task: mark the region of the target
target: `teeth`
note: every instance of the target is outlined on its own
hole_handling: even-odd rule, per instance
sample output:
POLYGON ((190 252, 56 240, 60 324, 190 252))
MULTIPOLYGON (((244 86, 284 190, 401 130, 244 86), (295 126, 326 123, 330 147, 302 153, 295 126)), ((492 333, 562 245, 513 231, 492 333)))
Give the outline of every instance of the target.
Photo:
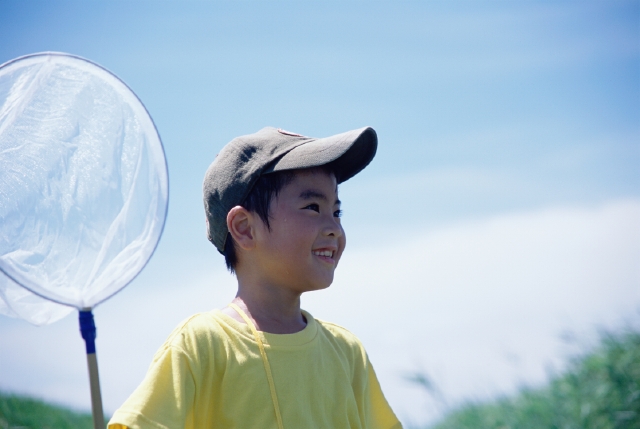
POLYGON ((313 254, 319 256, 332 257, 333 255, 333 251, 323 250, 325 251, 313 251, 313 254))

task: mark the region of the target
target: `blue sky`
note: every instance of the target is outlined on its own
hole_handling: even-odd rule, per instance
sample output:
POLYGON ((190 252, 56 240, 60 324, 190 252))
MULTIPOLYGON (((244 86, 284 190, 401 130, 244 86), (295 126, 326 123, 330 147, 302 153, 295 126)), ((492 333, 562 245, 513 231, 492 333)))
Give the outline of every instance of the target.
MULTIPOLYGON (((560 361, 566 351, 558 339, 561 331, 572 330, 589 338, 598 326, 615 326, 638 317, 640 277, 640 111, 640 5, 636 2, 219 2, 123 1, 59 2, 3 0, 0 5, 0 62, 39 51, 61 51, 83 56, 106 67, 126 82, 146 105, 162 137, 168 161, 171 193, 168 220, 158 250, 141 276, 116 297, 96 309, 99 352, 106 408, 113 411, 139 381, 152 355, 176 323, 193 312, 223 306, 233 295, 233 279, 225 273, 222 259, 205 238, 200 186, 205 170, 221 147, 232 138, 270 125, 313 136, 324 136, 368 125, 377 130, 381 146, 372 165, 341 189, 349 245, 334 287, 302 301, 318 317, 342 323, 363 338, 393 406, 405 421, 426 421, 442 410, 402 381, 402 374, 422 367, 440 382, 453 404, 462 397, 482 397, 545 379, 544 365, 560 361), (503 314, 485 325, 473 318, 475 301, 486 314, 503 314), (423 327, 400 335, 404 320, 423 327), (503 363, 505 355, 516 356, 520 366, 503 363), (116 350, 128 347, 129 363, 116 350), (493 377, 487 385, 483 372, 493 377)), ((0 319, 0 368, 0 389, 26 392, 78 407, 87 407, 84 364, 73 316, 41 329, 7 318, 0 319), (40 345, 68 344, 48 359, 24 354, 40 345)))

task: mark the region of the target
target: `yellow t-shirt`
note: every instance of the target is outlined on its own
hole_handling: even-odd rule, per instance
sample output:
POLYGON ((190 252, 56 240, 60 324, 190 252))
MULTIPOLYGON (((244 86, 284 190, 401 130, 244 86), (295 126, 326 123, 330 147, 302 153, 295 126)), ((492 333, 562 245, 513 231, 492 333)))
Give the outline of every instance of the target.
MULTIPOLYGON (((109 424, 110 429, 126 427, 133 428, 201 429, 208 428, 277 428, 276 416, 265 369, 258 345, 248 325, 243 324, 217 310, 192 316, 176 328, 155 356, 143 382, 113 416, 109 424)), ((350 428, 394 429, 402 427, 382 393, 376 376, 363 347, 355 336, 340 326, 315 319, 304 311, 308 326, 298 333, 282 335, 259 332, 268 356, 284 428, 288 429, 327 428, 335 429, 350 428)))

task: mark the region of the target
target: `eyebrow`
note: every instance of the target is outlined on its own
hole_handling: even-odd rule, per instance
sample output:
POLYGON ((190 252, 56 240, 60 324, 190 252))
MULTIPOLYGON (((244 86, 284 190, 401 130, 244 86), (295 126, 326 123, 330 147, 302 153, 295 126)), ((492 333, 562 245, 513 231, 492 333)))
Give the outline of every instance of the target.
MULTIPOLYGON (((299 197, 300 198, 304 200, 314 199, 320 199, 325 201, 329 201, 328 200, 327 196, 323 193, 315 190, 306 190, 302 192, 301 193, 299 197)), ((341 201, 337 198, 334 203, 334 205, 341 205, 341 201)))

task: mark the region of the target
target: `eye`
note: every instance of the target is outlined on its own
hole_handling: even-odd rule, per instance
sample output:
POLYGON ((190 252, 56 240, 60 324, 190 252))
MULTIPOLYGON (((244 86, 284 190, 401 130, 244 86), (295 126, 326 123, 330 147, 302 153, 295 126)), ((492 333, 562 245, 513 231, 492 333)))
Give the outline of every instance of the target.
POLYGON ((337 210, 333 213, 334 217, 341 218, 343 214, 343 210, 339 210, 341 209, 337 210))
POLYGON ((319 205, 315 203, 312 203, 305 207, 303 208, 305 209, 309 209, 318 212, 320 211, 319 205))

